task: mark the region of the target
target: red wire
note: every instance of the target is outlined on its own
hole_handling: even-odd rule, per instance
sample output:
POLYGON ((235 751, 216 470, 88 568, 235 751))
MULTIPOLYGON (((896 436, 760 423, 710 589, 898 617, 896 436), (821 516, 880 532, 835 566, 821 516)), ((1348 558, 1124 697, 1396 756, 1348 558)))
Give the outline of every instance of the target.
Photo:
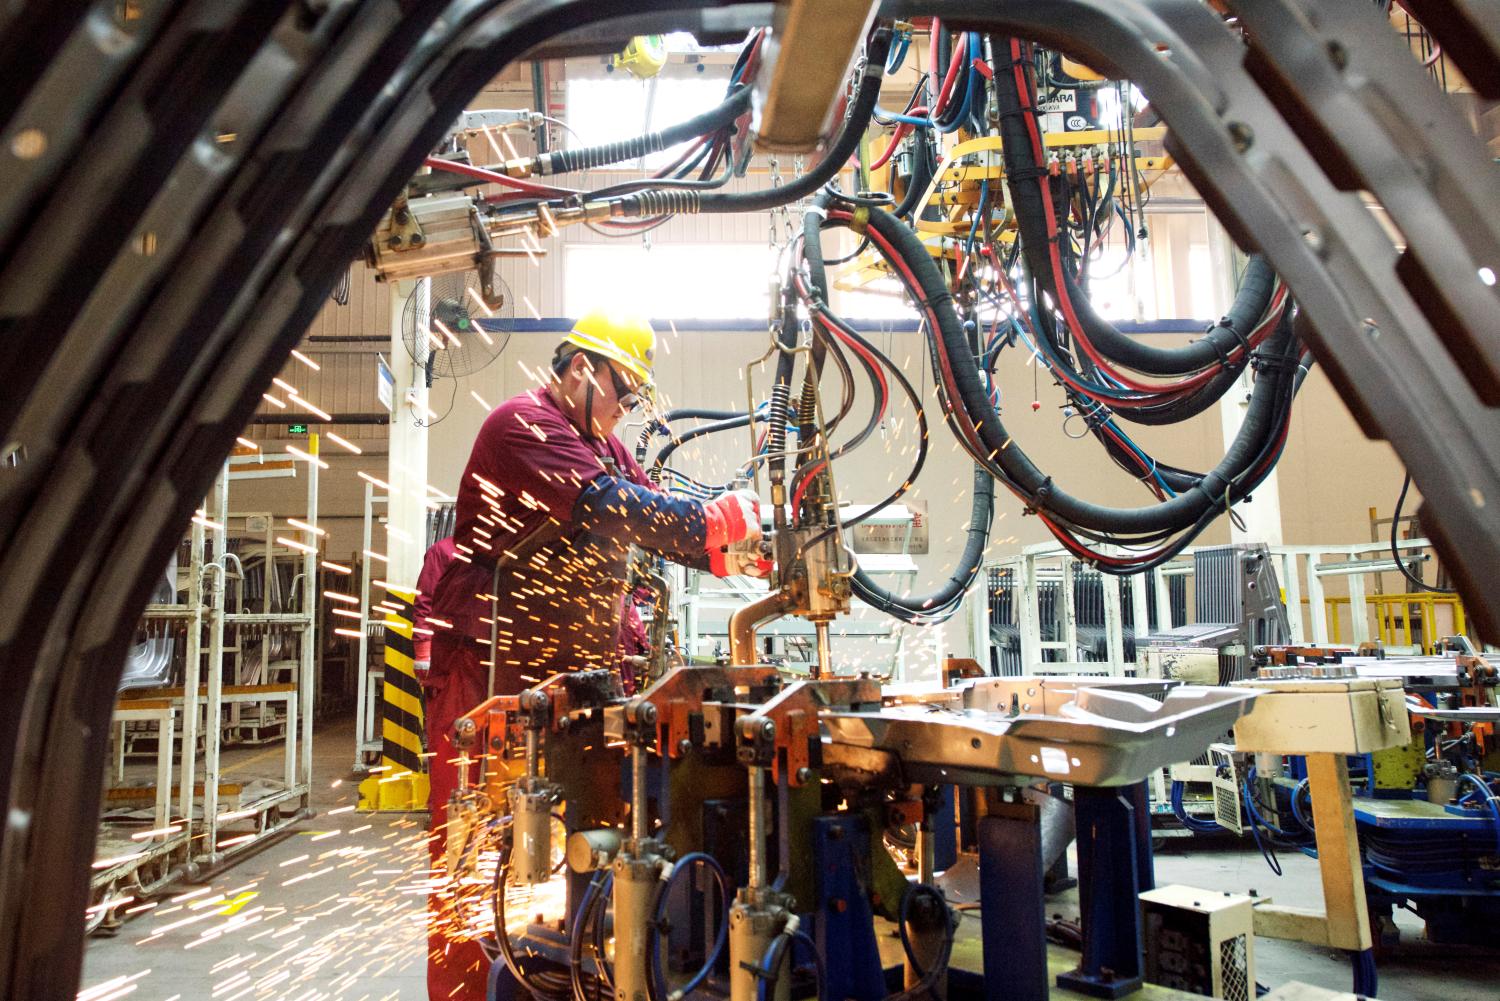
MULTIPOLYGON (((1136 391, 1156 394, 1167 393, 1174 399, 1204 385, 1217 374, 1217 368, 1209 368, 1192 377, 1165 384, 1155 384, 1134 379, 1117 370, 1097 351, 1084 333, 1065 283, 1062 279, 1064 272, 1060 254, 1058 222, 1049 184, 1043 179, 1039 185, 1048 233, 1048 250, 1053 273, 1059 279, 1054 283, 1058 306, 1070 331, 1094 364, 1124 386, 1136 391)), ((1012 39, 1011 54, 1018 92, 1029 101, 1032 94, 1031 82, 1025 71, 1024 54, 1019 40, 1012 39)), ((1045 149, 1034 114, 1023 114, 1029 136, 1034 160, 1038 163, 1045 163, 1045 149)))
POLYGON ((509 176, 482 168, 447 160, 437 157, 429 157, 423 162, 430 168, 467 176, 484 182, 497 184, 534 195, 556 197, 580 193, 577 190, 544 185, 509 176))
POLYGON ((792 500, 791 511, 795 514, 799 509, 802 498, 806 490, 818 472, 826 466, 826 461, 821 460, 812 467, 799 483, 792 500))
MULTIPOLYGON (((901 142, 915 127, 908 122, 900 122, 897 126, 888 145, 877 160, 870 165, 869 169, 873 171, 883 167, 889 160, 901 142)), ((915 116, 926 114, 929 109, 925 106, 917 106, 908 110, 906 114, 915 116)))
MULTIPOLYGON (((967 45, 961 41, 956 47, 952 56, 940 90, 933 104, 931 118, 936 119, 944 111, 950 98, 967 52, 967 45)), ((935 21, 934 31, 931 37, 931 76, 936 79, 936 51, 937 25, 935 21)))
MULTIPOLYGON (((1123 567, 1152 558, 1166 551, 1164 547, 1144 556, 1125 560, 1093 552, 1059 527, 1038 510, 1037 515, 1063 545, 1084 558, 1123 567)), ((866 234, 885 252, 888 259, 901 271, 912 288, 920 287, 903 260, 875 229, 867 229, 866 234)), ((956 384, 950 362, 939 338, 939 360, 943 379, 951 396, 957 397, 956 384)), ((971 450, 975 455, 985 455, 985 448, 968 422, 956 421, 956 426, 973 446, 971 450)), ((1014 485, 1001 480, 1023 502, 1030 504, 1031 500, 1014 485)), ((924 307, 935 331, 938 323, 936 312, 931 305, 924 307)), ((844 212, 830 212, 830 218, 851 219, 851 214, 844 212)))

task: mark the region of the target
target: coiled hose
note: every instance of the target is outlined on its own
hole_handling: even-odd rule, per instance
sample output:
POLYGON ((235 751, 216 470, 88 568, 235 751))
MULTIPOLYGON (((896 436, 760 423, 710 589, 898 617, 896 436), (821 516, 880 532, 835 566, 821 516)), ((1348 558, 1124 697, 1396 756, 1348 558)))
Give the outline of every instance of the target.
MULTIPOLYGON (((835 177, 856 150, 865 133, 877 103, 885 62, 892 43, 892 32, 882 26, 875 31, 866 47, 866 64, 847 119, 839 136, 812 170, 786 184, 758 191, 729 193, 719 192, 704 194, 689 207, 672 210, 682 212, 731 213, 761 211, 792 202, 811 194, 835 177)), ((647 191, 624 197, 620 203, 621 215, 642 217, 663 214, 646 200, 657 192, 647 191)))
MULTIPOLYGON (((1075 497, 1059 489, 1017 446, 993 407, 945 281, 915 232, 886 211, 871 211, 867 227, 879 236, 916 282, 911 291, 929 314, 929 342, 938 371, 950 370, 956 397, 947 403, 962 409, 975 429, 982 449, 975 458, 991 462, 1035 508, 1092 531, 1136 535, 1183 530, 1244 495, 1239 479, 1249 472, 1277 421, 1277 410, 1295 378, 1295 371, 1274 371, 1256 380, 1242 426, 1221 463, 1192 488, 1163 503, 1141 508, 1107 508, 1075 497)), ((1296 343, 1288 316, 1260 351, 1280 360, 1296 343)))
POLYGON ((704 852, 690 852, 678 860, 658 893, 652 926, 649 933, 647 950, 650 955, 656 1001, 677 1001, 695 991, 716 967, 727 941, 728 927, 727 907, 730 899, 730 885, 726 872, 717 860, 704 852), (703 964, 685 984, 669 991, 662 961, 665 944, 662 939, 662 930, 668 926, 666 912, 674 881, 696 864, 703 866, 713 875, 717 884, 721 906, 716 937, 713 945, 706 956, 703 964))

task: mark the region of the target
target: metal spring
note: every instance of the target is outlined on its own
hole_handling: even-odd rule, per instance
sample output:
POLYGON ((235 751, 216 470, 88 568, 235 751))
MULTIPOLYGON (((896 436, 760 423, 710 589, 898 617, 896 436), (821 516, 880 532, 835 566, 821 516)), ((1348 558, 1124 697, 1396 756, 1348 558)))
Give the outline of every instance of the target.
POLYGON ((629 214, 644 217, 683 213, 698 213, 700 206, 700 194, 693 190, 667 189, 655 189, 640 192, 625 201, 629 214))
POLYGON ((772 387, 769 406, 770 414, 769 436, 767 440, 767 450, 772 455, 784 452, 786 447, 786 427, 791 415, 789 403, 790 386, 786 384, 777 384, 772 387))
POLYGON ((660 133, 650 133, 621 141, 580 149, 558 151, 552 155, 552 173, 565 173, 605 166, 632 159, 638 159, 663 148, 663 141, 660 133))

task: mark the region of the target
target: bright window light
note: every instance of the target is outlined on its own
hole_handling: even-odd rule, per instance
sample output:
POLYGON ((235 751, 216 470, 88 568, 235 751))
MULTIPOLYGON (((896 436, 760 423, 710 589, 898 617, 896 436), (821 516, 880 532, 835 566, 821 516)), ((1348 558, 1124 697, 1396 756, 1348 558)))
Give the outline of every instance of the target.
MULTIPOLYGON (((727 83, 727 67, 722 67, 722 75, 706 75, 682 78, 664 76, 640 81, 621 72, 602 78, 573 78, 567 82, 567 121, 573 132, 565 138, 569 148, 596 145, 628 139, 687 120, 718 105, 724 100, 727 83)), ((675 161, 684 148, 680 146, 646 156, 646 169, 656 169, 675 161)), ((619 168, 640 168, 637 160, 618 164, 619 168)))
POLYGON ((904 287, 895 278, 879 278, 858 291, 834 291, 832 300, 835 310, 844 318, 854 320, 892 319, 913 320, 918 318, 917 312, 904 294, 904 287))
POLYGON ((1159 318, 1156 291, 1149 266, 1141 261, 1127 261, 1124 244, 1112 243, 1103 249, 1090 265, 1088 284, 1089 299, 1096 312, 1105 319, 1116 321, 1153 320, 1159 318), (1137 264, 1141 265, 1138 272, 1132 270, 1137 264))
POLYGON ((596 308, 623 309, 656 318, 748 319, 767 317, 769 305, 769 279, 775 263, 774 253, 764 244, 687 244, 657 243, 647 247, 633 240, 607 244, 576 244, 564 247, 564 303, 567 315, 575 317, 596 308))

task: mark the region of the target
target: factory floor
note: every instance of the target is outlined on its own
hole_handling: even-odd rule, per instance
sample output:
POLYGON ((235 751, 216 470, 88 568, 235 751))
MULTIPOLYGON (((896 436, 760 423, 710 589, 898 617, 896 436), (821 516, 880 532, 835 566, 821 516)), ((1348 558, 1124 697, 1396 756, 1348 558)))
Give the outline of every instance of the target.
MULTIPOLYGON (((183 884, 152 908, 129 918, 112 937, 92 937, 87 943, 80 1001, 417 1001, 426 997, 424 917, 425 815, 364 815, 350 809, 358 795, 351 775, 353 720, 337 720, 317 728, 313 804, 320 815, 203 884, 183 884)), ((1500 981, 1500 956, 1422 946, 1420 921, 1399 911, 1404 953, 1380 963, 1380 997, 1389 1001, 1494 1001, 1500 981)), ((1302 856, 1282 856, 1283 876, 1273 875, 1257 852, 1218 845, 1186 852, 1173 841, 1156 858, 1157 881, 1239 893, 1251 888, 1284 904, 1318 907, 1322 898, 1315 862, 1302 856)), ((1254 943, 1257 980, 1272 987, 1293 979, 1344 992, 1350 988, 1348 959, 1333 951, 1261 938, 1254 943)), ((253 771, 267 751, 253 748, 226 753, 225 775, 253 771)), ((1047 914, 1077 915, 1076 890, 1047 899, 1047 914)))

